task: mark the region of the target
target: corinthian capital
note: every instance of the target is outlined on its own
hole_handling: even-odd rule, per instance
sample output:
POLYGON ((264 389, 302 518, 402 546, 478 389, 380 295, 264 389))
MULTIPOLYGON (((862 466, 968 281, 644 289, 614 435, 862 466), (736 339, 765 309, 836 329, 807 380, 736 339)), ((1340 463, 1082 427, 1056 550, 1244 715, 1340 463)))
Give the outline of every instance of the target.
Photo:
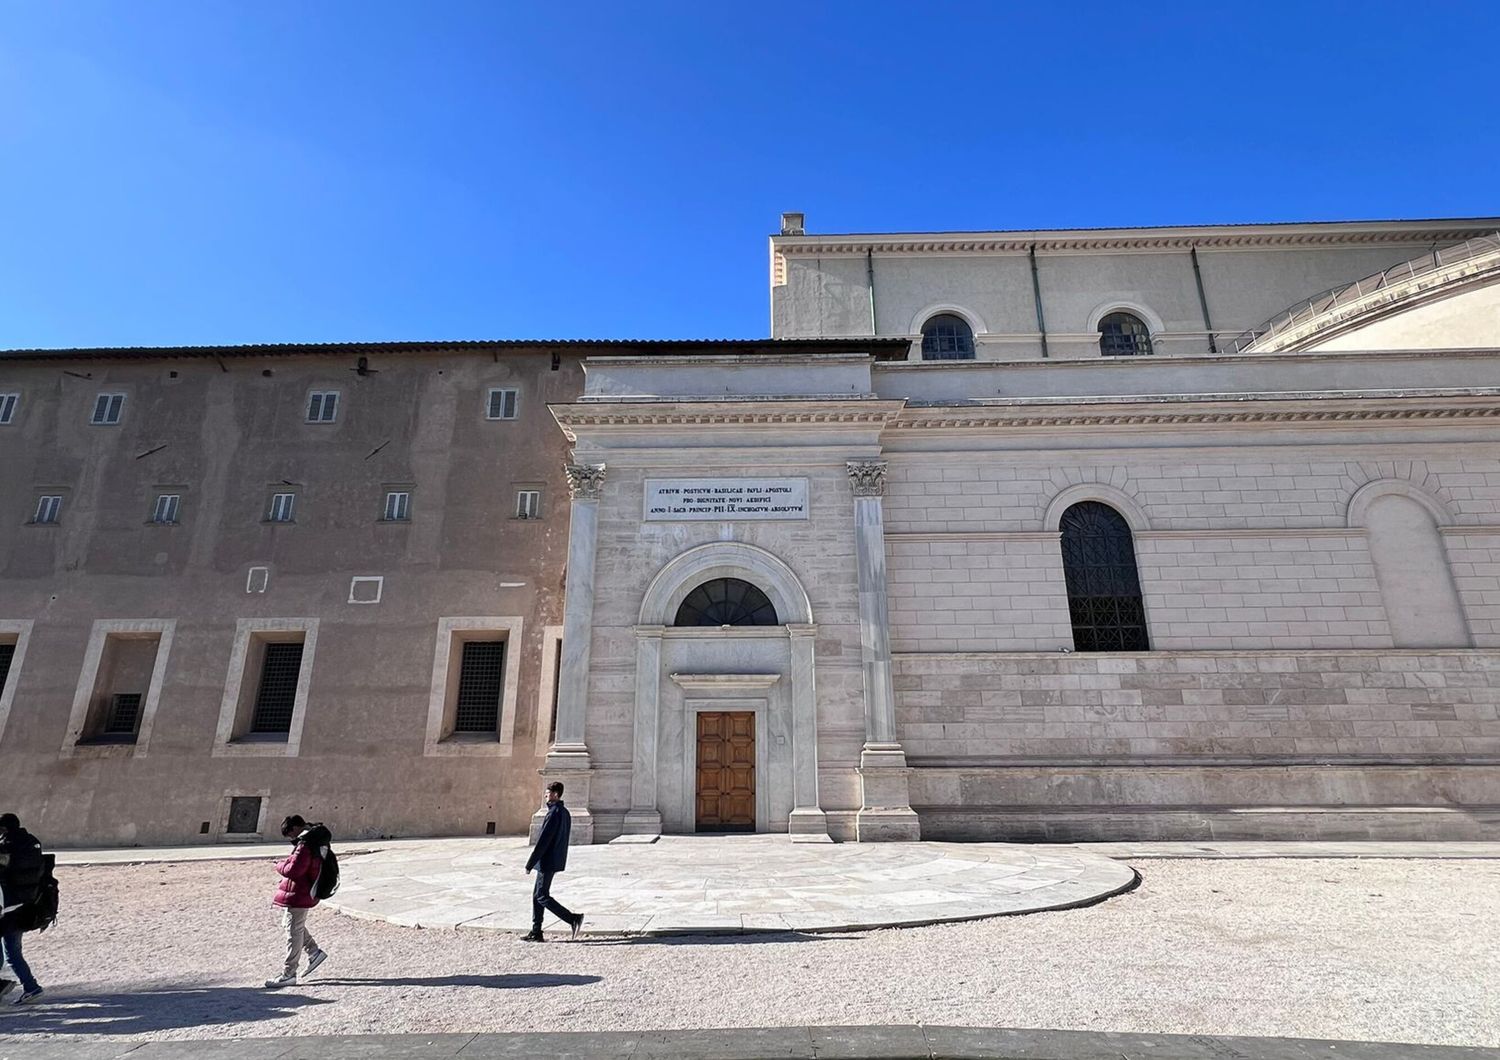
POLYGON ((581 500, 598 500, 602 490, 606 468, 606 464, 566 464, 565 468, 571 498, 581 500))
POLYGON ((852 460, 845 463, 855 497, 880 497, 885 494, 886 476, 888 465, 885 460, 852 460))

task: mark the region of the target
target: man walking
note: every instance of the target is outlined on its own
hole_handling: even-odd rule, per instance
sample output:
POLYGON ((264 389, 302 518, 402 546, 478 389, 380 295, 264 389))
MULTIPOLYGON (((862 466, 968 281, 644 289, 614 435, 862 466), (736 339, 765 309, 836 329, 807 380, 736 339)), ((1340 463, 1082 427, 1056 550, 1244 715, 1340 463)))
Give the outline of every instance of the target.
POLYGON ((527 873, 538 870, 533 895, 532 927, 530 933, 523 937, 525 941, 543 942, 542 922, 544 911, 550 911, 570 926, 572 938, 577 939, 585 917, 572 913, 551 896, 550 889, 554 875, 565 870, 571 827, 571 817, 562 800, 564 785, 560 781, 548 785, 546 796, 546 815, 539 835, 526 864, 527 873))
MULTIPOLYGON (((19 981, 21 991, 13 1004, 29 1004, 44 994, 23 956, 22 945, 23 931, 32 925, 27 909, 38 899, 44 874, 43 852, 40 842, 20 825, 18 817, 12 813, 0 814, 0 892, 4 906, 0 910, 0 971, 7 963, 19 981)), ((18 985, 14 981, 0 978, 0 1000, 18 985)))
POLYGON ((269 990, 295 984, 301 955, 305 952, 309 960, 303 977, 310 976, 328 957, 306 929, 307 914, 318 902, 316 887, 332 839, 328 830, 320 824, 308 825, 300 815, 290 815, 282 821, 281 834, 293 842, 293 851, 275 866, 280 877, 272 903, 282 909, 282 922, 286 940, 286 957, 282 975, 264 982, 269 990))

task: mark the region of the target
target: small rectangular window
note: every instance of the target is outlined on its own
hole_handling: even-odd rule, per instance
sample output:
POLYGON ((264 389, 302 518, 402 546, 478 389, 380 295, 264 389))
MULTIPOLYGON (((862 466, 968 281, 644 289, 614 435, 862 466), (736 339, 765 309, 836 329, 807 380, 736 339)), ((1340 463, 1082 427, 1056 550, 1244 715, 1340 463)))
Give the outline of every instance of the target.
POLYGON ((501 640, 463 642, 453 728, 454 733, 497 733, 503 689, 505 641, 501 640))
POLYGON ((177 524, 180 506, 180 494, 163 494, 156 497, 151 520, 155 524, 177 524))
POLYGON ((0 425, 6 425, 13 422, 19 399, 19 393, 2 393, 0 397, 0 425))
POLYGON ((250 728, 252 734, 284 734, 290 731, 302 661, 303 647, 302 642, 288 643, 266 643, 250 728))
POLYGON ((256 796, 232 796, 230 800, 230 804, 225 831, 229 834, 258 834, 263 798, 256 796))
POLYGON ((55 524, 59 521, 62 498, 60 495, 44 495, 39 497, 33 520, 33 524, 55 524))
POLYGON ((517 415, 518 399, 518 390, 514 388, 491 388, 488 392, 486 417, 491 420, 515 419, 517 415))
POLYGON ((294 512, 296 496, 294 493, 276 493, 272 496, 267 518, 272 522, 290 523, 294 521, 294 512))
POLYGON ((123 406, 124 394, 117 394, 101 393, 96 397, 96 401, 90 421, 92 425, 114 425, 120 422, 123 406))
POLYGON ((515 514, 517 519, 534 519, 540 517, 540 501, 541 493, 537 490, 519 490, 516 496, 516 509, 515 514))
POLYGON ((306 421, 310 423, 331 423, 335 421, 336 417, 339 395, 338 391, 314 391, 309 395, 309 399, 306 421))
POLYGON ((403 491, 391 491, 386 493, 383 520, 388 521, 409 521, 410 501, 410 493, 403 491))

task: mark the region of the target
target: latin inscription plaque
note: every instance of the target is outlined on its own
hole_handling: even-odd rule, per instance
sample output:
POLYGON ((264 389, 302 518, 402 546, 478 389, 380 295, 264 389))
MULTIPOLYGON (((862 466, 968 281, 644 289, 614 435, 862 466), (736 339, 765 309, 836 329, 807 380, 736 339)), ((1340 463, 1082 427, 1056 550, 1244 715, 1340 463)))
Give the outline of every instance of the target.
POLYGON ((652 521, 804 520, 808 518, 808 480, 804 478, 736 478, 658 479, 649 478, 645 481, 644 520, 652 521))

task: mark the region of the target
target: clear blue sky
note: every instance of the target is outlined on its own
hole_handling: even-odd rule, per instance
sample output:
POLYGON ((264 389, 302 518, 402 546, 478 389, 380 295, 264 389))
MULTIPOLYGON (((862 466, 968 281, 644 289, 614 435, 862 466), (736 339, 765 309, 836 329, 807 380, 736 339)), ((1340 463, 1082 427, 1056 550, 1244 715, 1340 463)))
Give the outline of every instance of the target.
POLYGON ((626 2, 595 4, 470 2, 4 2, 0 4, 0 347, 517 337, 753 337, 767 334, 767 237, 783 209, 806 210, 811 232, 1017 228, 1500 214, 1500 95, 1495 74, 1500 5, 1433 3, 1051 4, 626 2))

